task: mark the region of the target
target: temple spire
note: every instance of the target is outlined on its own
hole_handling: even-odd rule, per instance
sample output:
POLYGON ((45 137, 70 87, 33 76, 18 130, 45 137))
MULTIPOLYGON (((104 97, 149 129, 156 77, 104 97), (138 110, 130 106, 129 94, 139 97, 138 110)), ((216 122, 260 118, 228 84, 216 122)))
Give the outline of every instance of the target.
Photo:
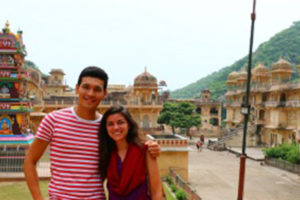
POLYGON ((8 20, 7 19, 5 26, 6 29, 9 29, 9 25, 10 25, 8 20))
POLYGON ((10 32, 9 25, 10 25, 8 19, 5 24, 5 27, 2 29, 3 33, 9 33, 10 32))

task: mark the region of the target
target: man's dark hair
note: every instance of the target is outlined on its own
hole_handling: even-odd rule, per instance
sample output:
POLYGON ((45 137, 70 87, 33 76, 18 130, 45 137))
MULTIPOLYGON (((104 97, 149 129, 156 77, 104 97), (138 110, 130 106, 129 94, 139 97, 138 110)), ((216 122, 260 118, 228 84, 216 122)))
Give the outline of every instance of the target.
POLYGON ((108 88, 107 87, 108 80, 108 76, 106 72, 102 69, 98 67, 94 66, 89 66, 87 67, 81 71, 81 72, 78 79, 77 85, 80 86, 81 82, 82 82, 82 78, 87 77, 99 78, 100 79, 104 81, 104 89, 108 88))

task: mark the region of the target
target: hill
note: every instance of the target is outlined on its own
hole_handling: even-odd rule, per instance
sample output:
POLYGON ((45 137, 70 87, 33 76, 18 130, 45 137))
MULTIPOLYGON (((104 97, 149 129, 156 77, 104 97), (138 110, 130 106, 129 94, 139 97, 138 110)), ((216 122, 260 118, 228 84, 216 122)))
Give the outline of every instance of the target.
MULTIPOLYGON (((281 57, 290 62, 295 71, 296 71, 295 65, 300 63, 300 21, 292 23, 294 24, 291 27, 282 31, 271 37, 269 41, 262 43, 253 54, 252 59, 252 68, 256 66, 258 62, 262 62, 266 66, 271 66, 275 62, 281 57)), ((220 70, 209 75, 203 78, 180 89, 171 92, 171 98, 193 98, 199 96, 200 92, 204 89, 209 88, 211 92, 211 98, 215 100, 225 94, 226 90, 226 82, 228 74, 234 71, 239 71, 243 67, 247 66, 248 58, 248 54, 246 56, 229 66, 225 67, 220 70)), ((298 78, 298 74, 294 72, 292 79, 298 78)))

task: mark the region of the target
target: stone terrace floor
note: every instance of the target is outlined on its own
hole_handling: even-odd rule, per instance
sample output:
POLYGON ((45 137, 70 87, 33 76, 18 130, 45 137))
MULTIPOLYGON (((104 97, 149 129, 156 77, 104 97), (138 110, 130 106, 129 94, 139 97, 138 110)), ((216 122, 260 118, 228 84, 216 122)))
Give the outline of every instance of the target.
MULTIPOLYGON (((195 146, 190 146, 193 150, 189 152, 189 182, 203 200, 237 200, 239 168, 239 157, 227 151, 221 152, 217 152, 206 149, 203 149, 202 152, 197 152, 195 146)), ((300 200, 300 176, 296 174, 291 173, 275 168, 259 164, 260 162, 247 159, 246 162, 246 170, 244 190, 244 200, 300 200)))

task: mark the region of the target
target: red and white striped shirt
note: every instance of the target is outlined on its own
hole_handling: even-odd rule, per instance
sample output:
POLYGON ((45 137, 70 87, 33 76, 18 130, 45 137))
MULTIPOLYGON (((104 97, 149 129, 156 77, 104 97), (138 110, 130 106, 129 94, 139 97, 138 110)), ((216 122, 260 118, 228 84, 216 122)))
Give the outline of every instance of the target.
POLYGON ((49 185, 49 195, 50 199, 105 199, 105 196, 103 186, 103 182, 100 177, 99 168, 98 131, 100 123, 101 117, 93 121, 83 119, 77 116, 73 107, 60 110, 49 113, 40 124, 36 137, 42 140, 50 142, 51 179, 49 185))

